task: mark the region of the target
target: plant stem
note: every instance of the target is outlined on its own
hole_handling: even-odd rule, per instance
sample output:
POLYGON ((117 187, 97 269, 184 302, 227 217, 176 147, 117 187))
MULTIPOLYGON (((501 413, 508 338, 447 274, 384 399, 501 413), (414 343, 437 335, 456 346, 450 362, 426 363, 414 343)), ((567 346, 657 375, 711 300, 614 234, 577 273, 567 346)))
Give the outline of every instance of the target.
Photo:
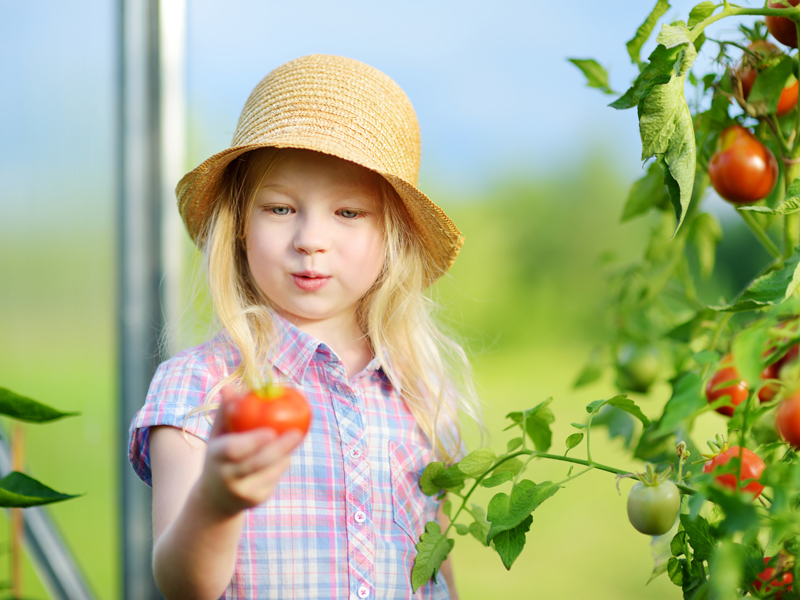
MULTIPOLYGON (((737 210, 738 213, 764 247, 772 256, 776 260, 782 257, 781 251, 769 237, 766 232, 758 222, 755 217, 750 211, 742 210, 737 210)), ((787 217, 792 215, 786 215, 787 217)))

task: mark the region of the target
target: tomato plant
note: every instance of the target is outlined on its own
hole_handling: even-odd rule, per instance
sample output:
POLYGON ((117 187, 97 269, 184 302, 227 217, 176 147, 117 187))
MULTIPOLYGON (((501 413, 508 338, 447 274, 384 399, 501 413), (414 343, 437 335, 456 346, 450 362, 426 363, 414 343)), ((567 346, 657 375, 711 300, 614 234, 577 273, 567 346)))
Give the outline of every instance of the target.
POLYGON ((664 23, 671 10, 666 0, 654 0, 655 6, 624 46, 637 73, 625 92, 616 92, 603 65, 591 58, 570 59, 594 89, 615 97, 609 107, 629 112, 638 125, 645 168, 626 198, 620 221, 645 220, 650 233, 639 254, 605 262, 609 293, 603 304, 606 341, 592 351, 574 386, 596 386, 599 399, 586 405, 586 417, 575 422, 561 449, 553 439, 551 399, 509 414, 511 437, 501 452, 481 447, 454 463, 430 462, 420 478, 422 492, 441 499, 450 523, 446 529, 431 521, 420 538, 411 577, 415 589, 435 575, 460 535, 473 537, 511 568, 522 551, 534 523, 532 514, 545 501, 556 503, 571 480, 593 471, 628 479, 644 464, 678 489, 681 497, 673 530, 674 500, 662 513, 658 487, 636 484, 629 497, 631 522, 649 532, 666 532, 650 546, 654 552, 653 577, 666 574, 687 598, 778 597, 800 574, 800 390, 800 222, 800 110, 795 110, 800 53, 795 50, 800 1, 739 6, 727 1, 700 1, 688 14, 664 23), (753 279, 741 289, 728 289, 717 265, 717 247, 729 228, 741 226, 758 250, 745 249, 727 266, 742 270, 741 256, 753 253, 753 279), (624 469, 601 460, 591 442, 604 432, 628 452, 624 469), (714 454, 706 457, 698 449, 698 423, 719 429, 714 454), (712 188, 732 205, 731 218, 721 222, 708 207, 712 188), (544 460, 566 465, 562 476, 545 481, 536 467, 544 460), (474 502, 476 489, 500 487, 485 507, 474 502), (646 340, 659 350, 660 362, 637 347, 633 340, 646 340), (654 49, 646 58, 640 53, 661 22, 654 49), (766 31, 791 48, 777 51, 766 31), (630 390, 646 396, 641 405, 624 394, 630 390), (610 371, 620 394, 607 393, 610 371), (711 409, 718 409, 729 418, 719 419, 711 409), (651 516, 665 516, 651 527, 651 516))
MULTIPOLYGON (((747 46, 740 65, 736 72, 736 79, 740 82, 742 99, 737 98, 741 105, 746 103, 757 77, 758 73, 768 67, 769 63, 783 54, 775 45, 763 39, 759 39, 747 46)), ((798 80, 793 77, 780 93, 776 111, 777 116, 782 116, 788 113, 798 104, 798 80)))
POLYGON ((271 428, 280 434, 292 429, 307 433, 311 420, 311 409, 302 393, 293 388, 269 384, 263 389, 249 392, 240 397, 229 406, 225 412, 226 420, 226 427, 227 431, 240 432, 247 431, 261 427, 271 428))
POLYGON ((736 446, 722 447, 719 453, 706 462, 703 467, 703 473, 714 473, 730 462, 734 458, 738 459, 740 463, 735 473, 728 472, 716 475, 715 480, 721 485, 734 490, 744 481, 753 480, 740 489, 751 493, 755 497, 759 496, 764 488, 759 479, 765 467, 763 460, 755 453, 749 449, 736 446))
POLYGON ((681 503, 679 490, 673 481, 658 476, 651 468, 648 473, 641 475, 639 480, 630 490, 627 501, 627 511, 629 520, 635 529, 644 534, 655 536, 662 535, 669 531, 675 523, 679 513, 681 503))
POLYGON ((748 204, 766 198, 772 190, 778 178, 778 165, 773 153, 749 131, 740 125, 732 125, 720 133, 717 151, 712 156, 708 166, 708 173, 713 187, 722 198, 734 204, 748 204))
POLYGON ((708 402, 712 403, 727 397, 730 403, 714 408, 718 413, 728 416, 732 416, 736 407, 749 397, 749 387, 747 382, 742 379, 735 366, 731 364, 732 356, 728 354, 723 361, 722 366, 707 383, 705 392, 708 402))

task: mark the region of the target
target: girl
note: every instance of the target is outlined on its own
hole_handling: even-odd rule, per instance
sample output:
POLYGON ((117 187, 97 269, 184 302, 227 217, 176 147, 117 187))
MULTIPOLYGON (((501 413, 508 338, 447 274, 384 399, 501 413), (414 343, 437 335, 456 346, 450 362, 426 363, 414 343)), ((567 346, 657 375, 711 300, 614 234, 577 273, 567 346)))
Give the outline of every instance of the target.
MULTIPOLYGON (((129 455, 135 471, 153 488, 154 572, 159 587, 167 598, 411 598, 410 572, 425 522, 444 517, 436 500, 421 493, 418 477, 431 460, 453 461, 461 452, 457 412, 479 421, 479 409, 464 351, 436 328, 423 290, 449 269, 463 240, 448 216, 415 187, 419 163, 419 133, 413 108, 402 90, 384 74, 360 62, 339 57, 315 55, 294 60, 273 71, 254 89, 242 112, 231 147, 209 159, 182 179, 177 189, 180 212, 190 234, 205 255, 210 294, 221 331, 211 341, 178 354, 158 367, 144 406, 132 422, 129 455), (238 434, 225 432, 220 418, 243 389, 261 387, 268 378, 302 390, 312 408, 312 425, 305 439, 295 430, 279 436, 267 428, 238 434), (217 408, 213 427, 201 413, 217 408)), ((444 564, 441 577, 419 589, 414 598, 456 598, 449 564, 444 564)))

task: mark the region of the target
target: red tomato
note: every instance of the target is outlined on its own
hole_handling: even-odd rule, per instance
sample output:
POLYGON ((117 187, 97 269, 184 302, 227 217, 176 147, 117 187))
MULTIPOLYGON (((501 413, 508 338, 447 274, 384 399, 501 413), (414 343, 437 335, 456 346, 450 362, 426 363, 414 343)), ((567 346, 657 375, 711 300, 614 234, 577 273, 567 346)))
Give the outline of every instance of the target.
POLYGON ((785 441, 795 448, 800 448, 800 389, 785 398, 779 405, 776 417, 776 427, 785 441))
POLYGON ((228 431, 239 432, 247 431, 260 427, 273 428, 279 435, 291 429, 300 430, 303 434, 307 433, 311 419, 311 410, 304 396, 296 389, 279 386, 268 386, 262 390, 250 391, 229 406, 226 412, 226 427, 228 431))
MULTIPOLYGON (((790 47, 794 48, 798 48, 798 37, 796 25, 789 18, 783 17, 779 17, 767 16, 765 19, 768 31, 780 42, 790 47)), ((768 6, 771 8, 787 8, 777 2, 771 1, 768 6)), ((788 4, 792 6, 797 6, 800 0, 788 0, 788 4)))
POLYGON ((732 416, 734 411, 734 407, 745 401, 749 395, 749 387, 747 382, 742 379, 736 368, 732 363, 734 358, 729 354, 724 357, 722 363, 723 368, 719 369, 712 377, 707 384, 705 393, 709 404, 725 396, 730 397, 731 405, 722 406, 715 409, 718 413, 728 416, 732 416))
MULTIPOLYGON (((747 100, 757 77, 758 71, 763 69, 767 65, 759 64, 772 57, 784 54, 776 46, 765 40, 757 40, 746 47, 750 52, 758 56, 760 60, 750 54, 745 53, 737 73, 742 86, 743 99, 747 100)), ((796 78, 793 83, 785 87, 782 91, 777 105, 776 114, 782 116, 790 112, 798 104, 798 90, 800 86, 796 78)))
MULTIPOLYGON (((742 481, 753 480, 741 489, 754 494, 754 498, 759 496, 765 487, 757 482, 766 465, 759 456, 747 448, 743 448, 741 456, 741 473, 742 481)), ((711 473, 718 467, 726 464, 734 457, 739 458, 740 448, 736 446, 732 446, 707 462, 702 468, 703 473, 711 473)), ((736 490, 736 473, 724 473, 715 478, 717 482, 726 487, 736 490)))
POLYGON ((734 125, 725 129, 720 135, 717 151, 710 160, 708 170, 712 186, 722 198, 734 204, 749 204, 767 197, 773 189, 778 177, 778 165, 773 153, 756 138, 750 131, 739 125, 734 125))
MULTIPOLYGON (((777 579, 774 577, 775 567, 767 567, 759 574, 757 579, 753 583, 754 587, 760 592, 765 583, 764 593, 767 594, 775 593, 771 597, 777 600, 781 599, 786 591, 790 589, 793 579, 791 572, 785 572, 777 579)), ((764 564, 768 564, 772 557, 764 557, 764 564)))

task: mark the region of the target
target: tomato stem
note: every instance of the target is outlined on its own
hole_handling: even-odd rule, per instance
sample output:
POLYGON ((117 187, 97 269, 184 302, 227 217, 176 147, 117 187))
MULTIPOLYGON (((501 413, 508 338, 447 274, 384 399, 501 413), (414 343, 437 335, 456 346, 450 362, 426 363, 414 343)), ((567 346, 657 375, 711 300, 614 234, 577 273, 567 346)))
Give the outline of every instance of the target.
POLYGON ((771 239, 752 213, 750 211, 742 210, 737 210, 738 213, 764 247, 775 260, 780 259, 782 255, 781 251, 771 239))

